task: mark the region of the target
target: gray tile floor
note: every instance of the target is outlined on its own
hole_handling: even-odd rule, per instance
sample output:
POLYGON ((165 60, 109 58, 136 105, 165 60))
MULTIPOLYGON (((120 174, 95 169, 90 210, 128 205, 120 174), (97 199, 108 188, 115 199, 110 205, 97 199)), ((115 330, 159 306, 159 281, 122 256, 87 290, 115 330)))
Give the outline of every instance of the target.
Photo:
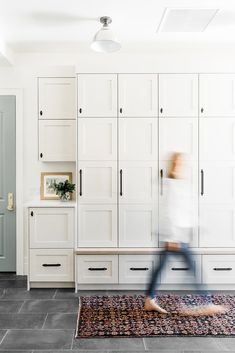
MULTIPOLYGON (((70 352, 85 353, 93 352, 98 353, 138 353, 144 352, 155 353, 186 353, 235 352, 235 338, 212 338, 208 337, 200 338, 196 337, 192 338, 175 337, 171 338, 166 337, 154 338, 124 338, 74 339, 74 329, 75 331, 79 295, 91 295, 95 293, 90 291, 83 291, 78 294, 69 289, 34 289, 28 292, 26 289, 26 279, 12 274, 0 273, 0 353, 6 352, 17 353, 19 352, 42 353, 70 352)), ((107 291, 103 292, 95 292, 97 294, 120 294, 120 292, 115 291, 107 291)))

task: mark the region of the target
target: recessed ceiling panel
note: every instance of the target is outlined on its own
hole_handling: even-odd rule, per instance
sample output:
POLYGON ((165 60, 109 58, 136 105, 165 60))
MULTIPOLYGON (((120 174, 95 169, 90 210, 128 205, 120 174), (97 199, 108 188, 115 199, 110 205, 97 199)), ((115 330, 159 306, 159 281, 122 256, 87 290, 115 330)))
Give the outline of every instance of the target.
POLYGON ((203 32, 215 16, 219 9, 202 9, 196 8, 192 9, 184 8, 167 8, 164 13, 161 21, 157 31, 160 32, 203 32))

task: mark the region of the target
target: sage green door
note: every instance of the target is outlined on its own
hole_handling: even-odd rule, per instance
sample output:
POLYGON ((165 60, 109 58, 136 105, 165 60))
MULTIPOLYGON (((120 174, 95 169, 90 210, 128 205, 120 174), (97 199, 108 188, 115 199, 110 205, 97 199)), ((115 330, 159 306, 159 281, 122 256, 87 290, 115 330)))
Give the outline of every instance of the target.
POLYGON ((15 96, 0 96, 0 272, 9 272, 16 271, 16 221, 15 202, 16 180, 16 100, 15 96))

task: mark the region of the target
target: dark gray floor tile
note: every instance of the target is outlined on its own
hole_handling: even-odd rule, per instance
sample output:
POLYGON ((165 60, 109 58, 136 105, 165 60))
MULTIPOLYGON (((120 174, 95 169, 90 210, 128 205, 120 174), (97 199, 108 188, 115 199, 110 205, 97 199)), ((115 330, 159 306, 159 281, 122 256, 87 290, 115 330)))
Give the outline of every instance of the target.
POLYGON ((3 299, 51 299, 54 297, 56 289, 32 289, 29 291, 25 288, 7 288, 2 298, 3 299))
MULTIPOLYGON (((165 350, 159 349, 161 350, 148 351, 144 350, 142 351, 138 351, 138 353, 183 353, 183 351, 174 350, 170 350, 164 349, 165 350)), ((128 351, 124 350, 126 351, 120 350, 122 351, 118 350, 119 351, 113 350, 115 351, 111 350, 113 351, 109 351, 109 353, 135 353, 132 351, 128 351)), ((86 352, 88 353, 88 351, 86 352)))
POLYGON ((222 350, 226 351, 227 350, 231 351, 235 351, 235 337, 228 338, 224 337, 225 338, 220 338, 218 339, 221 349, 222 350))
MULTIPOLYGON (((61 351, 55 350, 36 350, 32 352, 35 353, 93 353, 91 352, 98 353, 111 353, 111 351, 103 350, 59 350, 61 351)), ((118 353, 123 353, 119 351, 118 351, 118 353)), ((130 352, 133 353, 133 352, 134 351, 130 352)), ((2 353, 1 350, 0 351, 2 353)), ((138 353, 140 353, 139 351, 138 353)))
POLYGON ((46 317, 46 314, 24 314, 18 313, 20 314, 0 314, 0 329, 38 329, 42 328, 44 322, 46 317))
POLYGON ((48 314, 46 321, 43 327, 45 329, 70 329, 74 330, 76 329, 77 313, 73 314, 55 313, 57 314, 48 314))
POLYGON ((70 330, 9 330, 3 340, 0 346, 0 349, 12 350, 13 349, 23 350, 52 349, 70 349, 73 336, 74 336, 74 332, 70 330))
POLYGON ((5 291, 4 288, 0 288, 0 300, 3 296, 5 291))
POLYGON ((78 301, 77 299, 57 300, 52 299, 52 300, 26 300, 21 310, 22 314, 24 312, 29 312, 48 313, 54 312, 56 313, 60 312, 67 313, 76 313, 78 310, 78 301))
POLYGON ((5 280, 0 280, 0 288, 27 288, 27 281, 24 279, 20 280, 16 279, 18 280, 11 280, 5 279, 7 280, 3 279, 5 280))
POLYGON ((20 300, 15 301, 9 300, 0 300, 0 313, 14 313, 18 312, 22 305, 24 301, 20 300))
MULTIPOLYGON (((24 352, 28 353, 32 353, 32 350, 26 350, 28 351, 24 350, 23 351, 21 350, 4 350, 6 349, 2 350, 1 349, 0 347, 0 353, 24 353, 24 352)), ((61 353, 64 351, 60 351, 61 353)), ((69 352, 72 353, 72 351, 69 352)))
MULTIPOLYGON (((202 350, 198 351, 186 350, 187 351, 183 351, 183 353, 214 353, 214 351, 210 350, 202 350)), ((219 353, 235 353, 235 351, 226 350, 226 351, 219 350, 219 353)))
POLYGON ((79 297, 79 293, 75 293, 74 289, 72 288, 66 288, 62 289, 58 289, 56 292, 55 299, 59 299, 72 298, 77 298, 79 297))
POLYGON ((219 342, 217 338, 203 337, 149 337, 148 338, 144 338, 144 340, 147 350, 153 350, 160 349, 165 350, 163 349, 189 350, 196 351, 205 350, 220 351, 221 349, 219 342))
POLYGON ((23 275, 16 275, 16 273, 14 272, 0 272, 0 281, 3 280, 7 279, 12 280, 27 280, 27 276, 23 275))
POLYGON ((137 351, 139 352, 144 351, 145 347, 144 346, 143 339, 141 338, 102 338, 104 339, 98 338, 91 338, 87 339, 74 339, 73 345, 73 349, 94 350, 122 350, 124 351, 129 350, 133 352, 133 351, 137 351))

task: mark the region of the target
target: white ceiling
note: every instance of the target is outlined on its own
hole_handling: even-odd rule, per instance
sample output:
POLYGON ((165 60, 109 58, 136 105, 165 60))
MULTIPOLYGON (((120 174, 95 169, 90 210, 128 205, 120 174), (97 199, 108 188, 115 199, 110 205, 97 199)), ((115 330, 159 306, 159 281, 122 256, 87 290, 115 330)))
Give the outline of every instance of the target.
POLYGON ((5 43, 10 50, 14 52, 90 52, 89 45, 96 31, 100 28, 99 17, 106 15, 111 16, 113 20, 112 27, 116 32, 123 46, 122 51, 128 51, 137 48, 141 51, 152 50, 160 45, 167 45, 179 42, 194 43, 222 43, 226 42, 235 44, 235 0, 19 0, 0 0, 0 41, 5 43), (166 8, 220 9, 204 32, 195 33, 157 32, 162 17, 166 8))

